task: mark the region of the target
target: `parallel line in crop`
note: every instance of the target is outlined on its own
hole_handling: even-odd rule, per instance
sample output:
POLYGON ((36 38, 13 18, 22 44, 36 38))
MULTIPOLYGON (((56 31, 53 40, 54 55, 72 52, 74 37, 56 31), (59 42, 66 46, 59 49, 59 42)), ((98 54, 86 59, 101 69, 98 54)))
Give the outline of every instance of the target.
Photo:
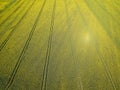
POLYGON ((12 13, 3 20, 0 24, 0 26, 4 24, 8 19, 9 21, 9 19, 12 15, 18 11, 18 9, 20 9, 24 2, 22 2, 12 13))
POLYGON ((43 71, 43 78, 42 79, 41 90, 46 90, 46 86, 48 73, 49 66, 50 58, 51 49, 52 47, 51 46, 53 34, 54 27, 55 13, 56 4, 56 0, 54 0, 53 9, 53 11, 51 21, 51 25, 48 39, 48 44, 46 53, 46 57, 43 71))
POLYGON ((11 2, 2 10, 0 12, 1 13, 8 9, 8 7, 9 9, 11 5, 12 6, 15 2, 17 3, 20 1, 21 0, 17 1, 17 2, 15 1, 17 0, 15 0, 11 2))
MULTIPOLYGON (((110 80, 112 85, 114 89, 115 90, 116 90, 115 84, 112 78, 112 76, 106 64, 103 60, 103 58, 104 57, 100 56, 100 54, 97 47, 96 48, 97 45, 95 43, 95 47, 99 57, 104 67, 108 77, 109 77, 109 81, 110 80)), ((84 16, 83 19, 85 23, 83 24, 86 24, 88 27, 88 25, 85 19, 84 20, 84 16)), ((76 1, 76 4, 80 11, 79 5, 78 5, 76 1)))
MULTIPOLYGON (((88 24, 85 19, 85 18, 82 13, 81 10, 81 9, 77 1, 75 0, 74 1, 74 2, 76 6, 76 7, 78 10, 78 12, 83 22, 82 22, 85 26, 89 26, 88 25, 88 24)), ((86 32, 88 30, 87 27, 85 27, 86 32)))
POLYGON ((105 9, 107 8, 103 7, 97 0, 94 2, 96 2, 96 6, 97 5, 107 14, 114 20, 116 21, 119 26, 120 24, 119 20, 118 20, 107 10, 105 9))
MULTIPOLYGON (((116 39, 112 37, 111 33, 109 31, 110 27, 109 29, 109 23, 106 22, 106 20, 103 20, 103 17, 99 16, 103 14, 99 14, 99 13, 95 11, 94 7, 90 5, 90 3, 86 0, 84 0, 89 9, 90 11, 91 9, 91 11, 100 23, 107 33, 109 37, 113 42, 115 46, 119 49, 120 48, 119 45, 120 41, 118 39, 116 42, 116 39)), ((103 9, 104 13, 107 13, 104 11, 103 9)), ((117 22, 119 21, 115 22, 119 25, 117 22)), ((101 9, 102 9, 102 8, 101 7, 101 9)), ((108 15, 109 17, 109 14, 108 15)), ((108 19, 107 18, 107 20, 108 20, 108 19)), ((115 19, 115 21, 116 21, 116 20, 115 19)))
MULTIPOLYGON (((102 10, 106 13, 113 19, 115 24, 120 25, 120 21, 116 18, 114 17, 116 16, 114 16, 108 11, 107 10, 101 3, 100 5, 100 2, 96 0, 96 4, 99 5, 102 10)), ((109 25, 110 25, 108 21, 107 25, 108 23, 108 30, 106 29, 105 29, 112 41, 116 43, 115 44, 119 45, 119 41, 118 43, 117 40, 114 40, 116 39, 112 37, 112 33, 109 31, 109 25)), ((120 14, 119 10, 118 12, 117 10, 116 12, 120 14)), ((109 18, 108 20, 110 21, 109 18)))
MULTIPOLYGON (((66 15, 67 21, 66 19, 67 26, 67 30, 68 28, 69 32, 71 32, 69 35, 69 39, 70 43, 71 53, 72 55, 75 68, 76 73, 78 68, 76 67, 77 65, 77 57, 75 55, 75 50, 74 46, 72 42, 72 36, 71 38, 72 34, 72 31, 71 33, 72 29, 71 28, 72 22, 69 16, 68 9, 68 5, 66 1, 67 0, 64 0, 65 6, 66 15)), ((80 79, 79 84, 79 88, 78 86, 79 90, 83 90, 83 85, 81 79, 81 77, 79 77, 80 79)), ((74 31, 74 30, 73 29, 73 31, 74 31)), ((76 78, 77 78, 77 77, 76 76, 76 78)))
POLYGON ((15 0, 16 2, 17 3, 13 3, 7 6, 7 8, 3 9, 5 10, 0 11, 0 19, 1 17, 2 16, 4 16, 1 14, 5 14, 6 10, 12 9, 14 7, 18 4, 20 4, 18 3, 22 0, 17 1, 15 0))
POLYGON ((13 34, 17 27, 19 25, 26 15, 35 2, 33 0, 33 2, 26 11, 25 13, 21 18, 17 24, 13 27, 12 28, 11 32, 9 34, 6 38, 2 43, 0 46, 0 53, 1 51, 5 46, 8 41, 13 34))
MULTIPOLYGON (((19 12, 15 17, 16 18, 12 18, 14 19, 6 25, 8 26, 4 28, 6 29, 0 31, 0 38, 9 30, 10 30, 16 26, 14 25, 13 27, 12 25, 18 17, 18 15, 20 15, 23 10, 23 9, 27 7, 29 1, 28 1, 19 12), (27 5, 26 6, 26 4, 27 4, 27 5)), ((22 16, 23 15, 21 15, 20 20, 22 16)), ((18 23, 20 21, 19 19, 18 23)), ((29 9, 29 6, 28 7, 29 9)), ((24 16, 24 13, 23 14, 24 16)))
MULTIPOLYGON (((69 29, 68 29, 63 33, 62 34, 61 38, 62 42, 57 42, 60 43, 56 46, 56 50, 58 50, 59 47, 62 46, 63 42, 64 44, 64 39, 68 36, 69 32, 69 29)), ((52 42, 58 41, 57 37, 60 36, 60 33, 53 38, 57 38, 52 42)), ((47 42, 46 40, 43 45, 42 45, 40 50, 44 47, 47 42)), ((70 17, 76 13, 73 13, 68 16, 70 17)), ((82 15, 79 16, 84 17, 82 15)), ((63 23, 63 21, 60 22, 63 23)), ((65 23, 64 26, 66 25, 65 23)), ((53 53, 55 53, 54 51, 53 53)), ((84 21, 84 20, 83 19, 83 21, 84 21)), ((55 47, 54 46, 54 48, 55 48, 55 47)))
MULTIPOLYGON (((64 43, 64 39, 66 36, 67 36, 69 31, 67 30, 63 33, 62 34, 61 41, 62 39, 64 43)), ((47 42, 47 40, 43 42, 45 43, 42 45, 40 50, 44 47, 47 42)), ((57 48, 59 48, 63 43, 59 43, 61 44, 58 44, 57 48)), ((60 36, 61 33, 57 33, 59 34, 55 36, 56 39, 59 35, 60 36)), ((70 17, 75 14, 73 13, 70 15, 69 14, 70 17)), ((61 23, 63 23, 62 20, 61 23)), ((57 38, 56 41, 58 41, 57 38)), ((63 28, 65 25, 64 23, 64 25, 63 28)), ((55 41, 54 40, 54 42, 55 42, 55 41)))
MULTIPOLYGON (((56 38, 53 42, 55 42, 55 40, 58 41, 57 37, 59 36, 61 37, 61 39, 62 41, 61 42, 60 41, 56 43, 58 43, 58 45, 56 46, 56 50, 58 50, 60 48, 60 46, 62 46, 65 41, 64 39, 70 34, 70 29, 66 29, 66 31, 64 33, 62 33, 62 36, 60 36, 60 33, 53 38, 56 38)), ((69 19, 72 15, 76 13, 73 13, 69 15, 69 19)), ((66 24, 64 24, 64 26, 61 27, 63 27, 66 26, 66 24)), ((63 21, 61 20, 61 23, 63 23, 63 21)), ((54 54, 55 52, 52 53, 54 54)), ((44 45, 42 47, 44 47, 44 45)), ((66 16, 67 17, 67 16, 66 16)), ((65 22, 64 22, 65 23, 65 22)), ((54 47, 55 48, 55 47, 54 47)))
MULTIPOLYGON (((43 10, 46 0, 45 0, 41 8, 37 17, 31 30, 29 34, 28 39, 27 39, 22 51, 20 55, 14 68, 11 74, 7 84, 5 88, 7 90, 9 89, 13 82, 17 72, 24 57, 24 55, 26 52, 28 47, 33 35, 36 28, 38 22, 43 10)), ((37 0, 33 1, 35 2, 37 0)))
POLYGON ((112 75, 107 65, 104 61, 105 60, 101 53, 99 51, 97 45, 95 46, 97 54, 99 58, 99 59, 103 65, 107 75, 111 83, 114 90, 117 90, 115 84, 115 82, 113 80, 112 75))

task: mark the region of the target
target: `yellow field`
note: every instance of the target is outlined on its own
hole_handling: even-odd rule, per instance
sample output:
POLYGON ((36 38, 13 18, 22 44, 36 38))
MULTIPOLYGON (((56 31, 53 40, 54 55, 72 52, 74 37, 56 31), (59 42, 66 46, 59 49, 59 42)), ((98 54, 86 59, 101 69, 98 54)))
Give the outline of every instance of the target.
POLYGON ((0 0, 0 90, 120 90, 120 0, 0 0))

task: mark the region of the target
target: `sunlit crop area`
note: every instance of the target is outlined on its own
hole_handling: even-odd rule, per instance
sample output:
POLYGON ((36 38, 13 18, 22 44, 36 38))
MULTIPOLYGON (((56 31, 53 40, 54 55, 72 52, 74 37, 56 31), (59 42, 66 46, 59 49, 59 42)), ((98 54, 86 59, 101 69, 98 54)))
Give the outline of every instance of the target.
POLYGON ((120 0, 0 0, 0 90, 120 90, 120 0))

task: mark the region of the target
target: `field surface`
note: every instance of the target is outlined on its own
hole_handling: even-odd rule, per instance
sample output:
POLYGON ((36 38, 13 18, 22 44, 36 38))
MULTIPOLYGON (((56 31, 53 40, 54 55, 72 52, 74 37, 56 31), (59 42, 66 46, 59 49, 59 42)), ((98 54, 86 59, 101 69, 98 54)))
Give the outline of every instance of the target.
POLYGON ((0 0, 0 90, 120 90, 120 0, 0 0))

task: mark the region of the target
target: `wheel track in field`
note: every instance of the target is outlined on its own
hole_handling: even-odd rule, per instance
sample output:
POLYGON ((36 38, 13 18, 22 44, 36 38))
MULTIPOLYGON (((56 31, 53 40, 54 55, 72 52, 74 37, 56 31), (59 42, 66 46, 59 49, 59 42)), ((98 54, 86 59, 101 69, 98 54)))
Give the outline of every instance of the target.
MULTIPOLYGON (((9 40, 11 36, 12 36, 17 27, 22 21, 28 12, 35 2, 33 2, 26 11, 25 13, 21 18, 17 24, 13 27, 12 28, 11 32, 9 34, 6 38, 2 43, 0 46, 0 53, 5 46, 9 40)), ((37 0, 35 0, 35 1, 36 1, 37 0)))
MULTIPOLYGON (((62 34, 64 36, 62 37, 62 41, 67 35, 68 31, 66 30, 65 33, 62 34), (64 35, 63 34, 64 34, 64 35)), ((44 44, 42 45, 40 50, 45 46, 46 43, 47 43, 47 40, 44 42, 44 44)), ((60 34, 59 35, 56 35, 55 39, 56 38, 61 35, 60 34)), ((61 46, 62 43, 61 44, 58 44, 58 47, 61 46)), ((69 15, 71 17, 74 13, 70 15, 69 15)))
MULTIPOLYGON (((60 38, 63 38, 60 40, 63 40, 59 45, 58 43, 58 48, 57 46, 56 51, 64 42, 64 38, 67 36, 69 31, 67 29, 62 35, 64 36, 60 38)), ((47 42, 46 40, 45 43, 42 45, 40 50, 44 47, 47 42)), ((72 14, 68 16, 70 17, 74 14, 76 13, 72 13, 72 14)), ((54 38, 56 38, 60 35, 58 35, 54 38)), ((83 17, 82 14, 81 17, 83 17)))
MULTIPOLYGON (((108 34, 109 38, 113 41, 115 46, 119 49, 120 49, 119 45, 120 41, 120 40, 116 40, 116 39, 112 37, 111 33, 109 33, 109 29, 110 29, 108 25, 110 23, 108 23, 104 20, 103 22, 102 19, 104 19, 100 17, 100 16, 94 9, 90 4, 88 1, 89 0, 84 0, 89 9, 94 15, 97 19, 101 25, 105 30, 104 31, 108 34), (106 25, 107 25, 107 26, 106 27, 106 25)), ((118 26, 120 23, 119 21, 115 19, 115 21, 118 26)), ((105 11, 102 7, 98 6, 103 10, 104 13, 105 11)), ((112 14, 108 15, 112 18, 113 21, 114 18, 110 15, 112 14)), ((106 11, 106 13, 107 13, 107 12, 106 11)), ((109 13, 108 12, 108 14, 109 14, 109 13)), ((107 18, 107 20, 108 20, 108 19, 107 18)))
MULTIPOLYGON (((23 10, 24 9, 21 9, 19 12, 11 22, 7 24, 7 28, 0 32, 0 37, 1 39, 3 35, 8 31, 15 27, 15 24, 13 27, 12 25, 14 22, 18 17, 16 16, 20 15, 23 10)), ((22 7, 23 8, 27 7, 26 6, 26 5, 28 2, 22 7)), ((20 21, 19 19, 18 22, 20 21)), ((28 7, 29 9, 29 6, 28 7)), ((26 10, 27 10, 27 9, 26 8, 26 10)), ((24 16, 24 13, 23 14, 24 16)), ((20 19, 21 19, 21 18, 20 17, 20 19)))
MULTIPOLYGON (((9 3, 9 5, 7 5, 7 7, 0 11, 1 14, 3 12, 11 6, 13 5, 16 0, 12 1, 14 2, 9 3)), ((17 2, 16 2, 17 4, 20 0, 17 2)))
MULTIPOLYGON (((120 21, 118 20, 116 19, 118 18, 116 18, 108 11, 107 10, 104 6, 101 5, 99 1, 95 0, 97 1, 95 1, 98 6, 107 14, 112 18, 113 21, 114 19, 114 23, 117 23, 115 24, 120 25, 120 21)), ((108 24, 107 22, 108 26, 105 28, 104 24, 102 25, 101 21, 99 21, 103 27, 104 27, 106 32, 111 39, 115 44, 119 44, 119 42, 116 42, 115 37, 112 37, 112 33, 109 31, 110 27, 109 28, 110 24, 110 20, 108 24)), ((117 45, 116 45, 117 47, 119 46, 117 45)), ((118 12, 119 13, 120 15, 120 12, 118 12)), ((96 16, 97 16, 97 15, 96 14, 96 16)), ((107 20, 108 20, 108 19, 107 18, 107 20)), ((118 41, 119 41, 119 40, 118 39, 118 41)))
POLYGON ((54 0, 53 9, 53 11, 51 21, 51 25, 48 39, 48 45, 46 53, 46 57, 43 71, 43 75, 42 79, 41 90, 46 90, 47 79, 49 66, 50 59, 50 55, 52 46, 51 47, 53 33, 54 27, 55 13, 56 4, 56 0, 54 0))
MULTIPOLYGON (((76 68, 77 64, 77 57, 75 55, 75 49, 73 48, 72 39, 70 36, 71 36, 72 32, 71 32, 69 36, 70 45, 72 57, 73 57, 73 60, 75 68, 75 72, 77 72, 77 66, 76 68)), ((73 31, 71 29, 71 25, 72 25, 71 21, 69 17, 68 10, 68 6, 66 0, 64 0, 65 5, 66 15, 67 21, 66 21, 68 29, 67 27, 67 29, 71 31, 73 31)), ((78 90, 83 90, 83 85, 81 79, 81 77, 79 77, 80 81, 78 82, 79 84, 78 90)))
MULTIPOLYGON (((41 15, 46 2, 46 0, 44 0, 43 4, 36 19, 32 28, 30 32, 27 40, 21 53, 14 68, 11 74, 6 86, 5 85, 5 90, 8 90, 12 84, 16 75, 17 72, 24 57, 24 53, 25 54, 31 40, 34 32, 36 28, 38 22, 41 15)), ((37 0, 33 1, 35 2, 37 0)))
MULTIPOLYGON (((9 8, 13 7, 18 4, 21 0, 17 1, 17 2, 12 4, 8 7, 1 11, 0 10, 0 14, 4 14, 7 9, 9 10, 9 8), (13 6, 12 7, 12 5, 13 5, 13 6)), ((4 15, 0 15, 0 19, 1 17, 2 16, 4 15)))
POLYGON ((106 72, 106 74, 111 83, 114 90, 118 90, 116 88, 115 82, 113 80, 112 75, 107 65, 104 61, 105 60, 101 53, 99 51, 97 45, 95 45, 96 51, 98 56, 100 60, 103 65, 106 72), (101 55, 100 56, 100 54, 101 54, 101 55))
MULTIPOLYGON (((106 63, 104 62, 104 59, 103 56, 100 56, 99 50, 98 50, 98 47, 96 47, 97 46, 95 42, 95 48, 97 52, 97 54, 102 64, 103 64, 103 67, 104 67, 105 71, 106 72, 107 76, 110 81, 111 84, 111 83, 114 90, 116 90, 116 87, 114 82, 111 73, 109 70, 106 63)), ((77 2, 75 1, 76 5, 79 10, 80 13, 80 8, 77 2)), ((84 21, 83 22, 87 23, 85 19, 83 19, 84 21)), ((84 18, 84 17, 83 17, 84 18)), ((88 26, 88 25, 87 25, 88 26)), ((96 41, 97 42, 97 41, 96 41)), ((102 54, 101 54, 102 55, 102 54)))
MULTIPOLYGON (((65 33, 61 34, 63 35, 62 40, 67 36, 68 32, 66 29, 65 33)), ((44 47, 47 42, 47 39, 45 42, 41 47, 42 49, 44 47)), ((56 38, 61 35, 60 34, 56 35, 55 39, 56 38)), ((58 47, 62 45, 62 43, 57 45, 59 46, 58 47)), ((70 18, 74 13, 70 15, 69 14, 70 18)), ((65 25, 64 24, 64 26, 65 26, 65 25)), ((57 41, 58 41, 58 40, 57 39, 57 41)))
POLYGON ((1 27, 8 19, 9 21, 9 19, 13 14, 17 12, 18 8, 19 10, 22 5, 23 5, 24 1, 14 10, 14 11, 1 22, 0 25, 1 27))
POLYGON ((99 2, 100 1, 95 0, 97 1, 95 1, 98 6, 105 12, 114 20, 115 20, 118 25, 120 25, 119 19, 118 21, 110 12, 106 10, 106 8, 102 6, 99 2))

